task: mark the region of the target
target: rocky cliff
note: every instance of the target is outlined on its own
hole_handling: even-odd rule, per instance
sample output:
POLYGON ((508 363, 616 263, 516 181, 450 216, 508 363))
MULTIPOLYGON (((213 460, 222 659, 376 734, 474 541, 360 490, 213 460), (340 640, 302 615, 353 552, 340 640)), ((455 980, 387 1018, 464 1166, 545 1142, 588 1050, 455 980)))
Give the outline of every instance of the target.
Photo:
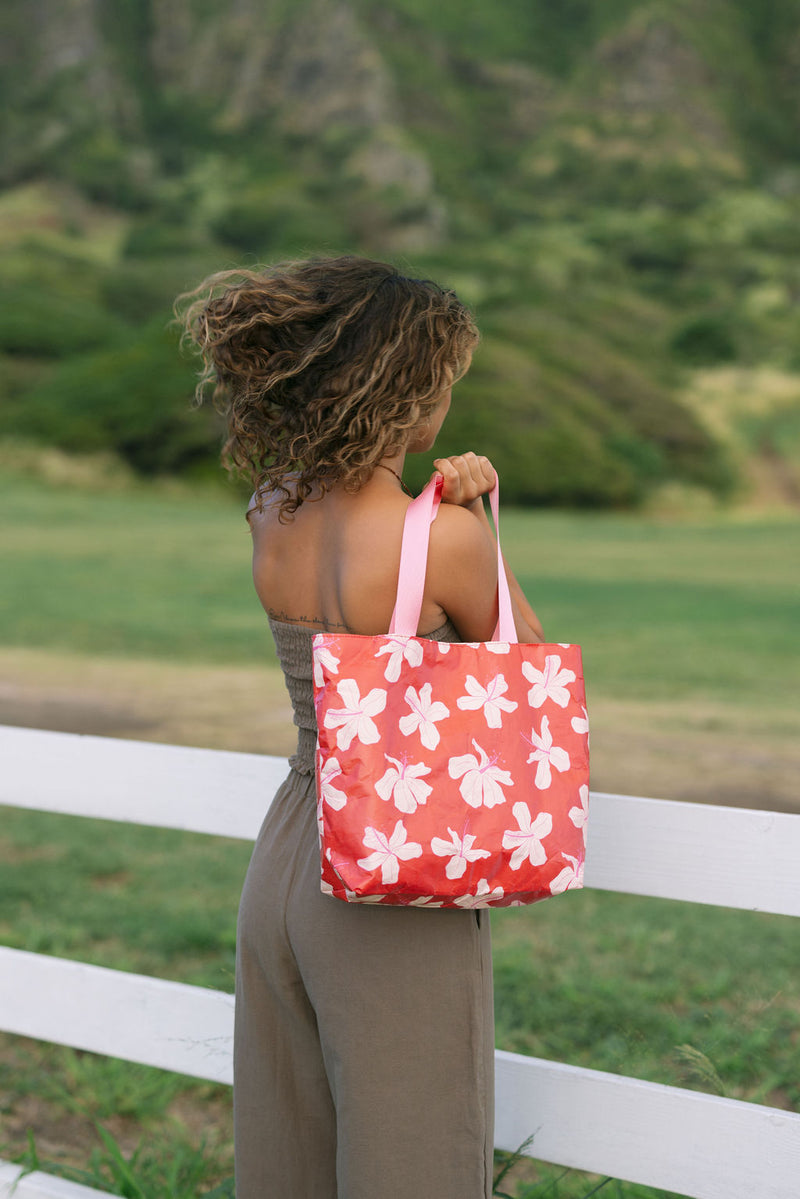
MULTIPOLYGON (((73 176, 103 193, 102 175, 119 182, 121 203, 150 203, 159 177, 189 170, 211 154, 240 165, 231 182, 297 171, 320 193, 350 193, 359 222, 370 208, 371 235, 389 246, 423 248, 446 238, 453 207, 480 219, 487 215, 484 174, 500 171, 499 190, 516 192, 523 207, 532 182, 570 191, 569 177, 583 169, 605 178, 629 167, 640 177, 637 195, 648 198, 668 163, 678 173, 743 179, 755 167, 796 155, 800 89, 792 69, 800 55, 800 24, 778 45, 766 41, 765 25, 755 26, 744 0, 702 0, 698 3, 619 3, 611 16, 601 3, 566 7, 561 20, 543 0, 507 0, 490 8, 443 0, 436 12, 418 18, 415 4, 399 2, 391 10, 373 0, 129 0, 5 0, 1 51, 8 118, 0 138, 0 160, 5 184, 44 170, 73 176)), ((766 0, 766 8, 790 24, 786 0, 766 0)))

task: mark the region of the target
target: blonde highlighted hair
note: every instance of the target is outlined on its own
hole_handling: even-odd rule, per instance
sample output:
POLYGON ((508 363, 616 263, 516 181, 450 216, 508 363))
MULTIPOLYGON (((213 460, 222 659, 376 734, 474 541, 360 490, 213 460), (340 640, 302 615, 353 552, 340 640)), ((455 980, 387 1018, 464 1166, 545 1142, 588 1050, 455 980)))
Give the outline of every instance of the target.
POLYGON ((430 281, 405 277, 390 264, 352 256, 289 262, 255 270, 233 270, 216 273, 176 301, 176 313, 186 340, 199 349, 204 363, 196 390, 198 403, 211 391, 213 402, 227 417, 227 436, 221 456, 226 469, 248 476, 259 494, 265 490, 281 492, 280 516, 287 519, 312 494, 318 498, 337 484, 356 491, 370 477, 380 459, 403 449, 411 432, 430 416, 449 387, 466 371, 478 334, 471 314, 453 293, 430 281))

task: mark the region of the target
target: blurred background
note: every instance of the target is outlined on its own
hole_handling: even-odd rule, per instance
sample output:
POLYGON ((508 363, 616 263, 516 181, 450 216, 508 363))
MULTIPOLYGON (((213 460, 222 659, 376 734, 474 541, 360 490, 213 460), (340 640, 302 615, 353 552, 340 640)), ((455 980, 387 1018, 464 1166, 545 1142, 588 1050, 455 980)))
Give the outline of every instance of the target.
MULTIPOLYGON (((342 0, 4 0, 0 27, 0 723, 281 754, 292 750, 291 714, 250 579, 245 483, 227 480, 219 466, 221 417, 191 403, 197 363, 180 353, 170 318, 174 297, 213 270, 320 253, 368 253, 452 287, 474 309, 483 338, 435 451, 488 453, 502 475, 506 550, 552 640, 583 643, 590 708, 595 789, 799 812, 800 334, 800 0, 342 0)), ((800 1072, 800 994, 778 967, 800 948, 788 922, 752 925, 747 945, 772 944, 773 958, 752 958, 763 987, 731 1001, 746 914, 701 912, 677 935, 676 906, 587 893, 542 916, 541 909, 497 918, 498 1041, 505 1047, 796 1107, 800 1072), (605 980, 586 996, 579 971, 541 1003, 570 1012, 574 1037, 555 1038, 549 1008, 533 1010, 530 956, 586 934, 581 954, 605 980), (636 1003, 614 984, 643 943, 665 954, 636 1003), (709 946, 720 954, 714 999, 707 994, 709 946), (591 939, 600 921, 606 932, 602 956, 591 939)), ((233 917, 248 847, 10 811, 3 814, 0 922, 5 943, 232 989, 233 917)), ((218 1129, 205 1180, 223 1178, 228 1167, 227 1092, 5 1037, 0 1062, 7 1099, 6 1155, 23 1147, 28 1127, 55 1158, 85 1164, 98 1117, 130 1156, 141 1128, 173 1117, 181 1128, 163 1152, 196 1164, 198 1128, 218 1129)), ((146 1194, 204 1194, 198 1181, 164 1183, 156 1164, 146 1194)), ((434 456, 407 462, 407 482, 422 486, 434 456)), ((589 1192, 580 1180, 560 1183, 562 1198, 589 1192)))
POLYGON ((317 252, 355 251, 386 257, 452 284, 477 313, 485 340, 450 421, 448 441, 480 442, 501 469, 506 499, 525 504, 628 508, 681 489, 695 497, 800 503, 800 262, 800 38, 795 0, 644 3, 640 0, 502 0, 498 3, 355 0, 164 0, 6 0, 2 17, 3 130, 0 139, 2 434, 82 453, 106 451, 141 476, 216 474, 219 429, 210 412, 189 412, 193 366, 179 359, 166 324, 174 296, 215 268, 317 252))

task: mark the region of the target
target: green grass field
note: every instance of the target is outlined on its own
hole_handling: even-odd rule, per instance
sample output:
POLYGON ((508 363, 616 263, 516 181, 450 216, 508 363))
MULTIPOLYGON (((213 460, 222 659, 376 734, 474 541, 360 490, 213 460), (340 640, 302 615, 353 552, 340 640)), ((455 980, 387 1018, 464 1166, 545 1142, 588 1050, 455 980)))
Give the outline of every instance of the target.
MULTIPOLYGON (((504 1048, 794 1109, 800 1106, 800 921, 588 891, 529 908, 494 911, 497 1043, 504 1048)), ((726 712, 745 729, 751 720, 790 733, 797 723, 789 707, 798 672, 797 599, 800 570, 800 523, 787 519, 748 521, 720 515, 674 525, 638 516, 510 512, 504 518, 504 543, 552 639, 582 641, 590 696, 604 701, 726 712)), ((249 541, 241 508, 216 492, 132 488, 115 491, 52 490, 11 475, 0 479, 2 585, 0 595, 0 644, 198 663, 272 661, 265 622, 249 580, 249 541)), ((0 940, 7 945, 232 990, 235 911, 250 848, 222 839, 5 809, 0 834, 0 940)), ((98 1119, 130 1158, 141 1135, 146 1145, 135 1164, 144 1196, 200 1195, 230 1174, 229 1092, 139 1067, 5 1037, 0 1042, 0 1105, 7 1115, 0 1154, 22 1153, 25 1127, 33 1127, 41 1157, 88 1163, 93 1142, 97 1175, 127 1195, 109 1149, 98 1142, 91 1123, 98 1119)), ((507 1193, 580 1199, 602 1180, 523 1163, 502 1184, 507 1193)), ((600 1193, 632 1199, 658 1194, 645 1188, 611 1182, 600 1193)))

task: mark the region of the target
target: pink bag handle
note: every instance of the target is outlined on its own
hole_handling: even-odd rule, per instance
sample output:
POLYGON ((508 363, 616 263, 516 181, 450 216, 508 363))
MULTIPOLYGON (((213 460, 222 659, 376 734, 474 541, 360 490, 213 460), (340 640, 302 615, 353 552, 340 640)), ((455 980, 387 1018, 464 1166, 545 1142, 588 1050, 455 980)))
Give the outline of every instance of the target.
MULTIPOLYGON (((439 508, 444 480, 438 472, 417 498, 410 503, 407 510, 404 525, 396 602, 389 629, 389 634, 416 635, 421 611, 425 580, 430 530, 439 508)), ((499 533, 499 486, 497 480, 489 495, 497 538, 498 568, 498 621, 491 640, 513 643, 517 643, 517 638, 509 589, 501 553, 499 533)))

